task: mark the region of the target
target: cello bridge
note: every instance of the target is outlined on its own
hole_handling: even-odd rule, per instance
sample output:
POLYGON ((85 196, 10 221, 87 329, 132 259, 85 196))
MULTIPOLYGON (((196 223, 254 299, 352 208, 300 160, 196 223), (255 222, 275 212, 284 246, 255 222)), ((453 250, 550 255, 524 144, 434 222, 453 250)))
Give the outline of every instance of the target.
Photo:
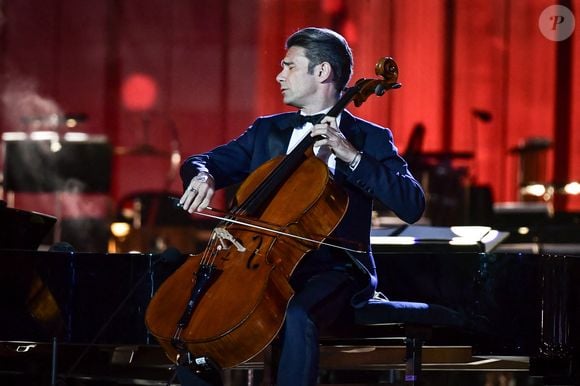
POLYGON ((217 237, 223 249, 229 249, 229 245, 226 244, 226 241, 228 241, 235 246, 238 252, 245 252, 246 248, 230 233, 224 228, 219 227, 214 229, 214 233, 217 237))

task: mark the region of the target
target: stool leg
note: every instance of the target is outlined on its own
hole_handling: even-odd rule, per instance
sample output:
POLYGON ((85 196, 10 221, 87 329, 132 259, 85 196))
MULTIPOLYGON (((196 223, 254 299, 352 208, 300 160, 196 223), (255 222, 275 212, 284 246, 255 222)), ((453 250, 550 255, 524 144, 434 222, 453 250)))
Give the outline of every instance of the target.
POLYGON ((406 353, 405 376, 405 384, 410 385, 415 385, 419 381, 421 373, 422 360, 421 356, 422 352, 423 340, 417 337, 406 337, 406 353))
POLYGON ((278 348, 275 344, 271 344, 263 350, 264 360, 263 375, 262 382, 260 386, 271 386, 275 385, 278 363, 279 355, 278 348))

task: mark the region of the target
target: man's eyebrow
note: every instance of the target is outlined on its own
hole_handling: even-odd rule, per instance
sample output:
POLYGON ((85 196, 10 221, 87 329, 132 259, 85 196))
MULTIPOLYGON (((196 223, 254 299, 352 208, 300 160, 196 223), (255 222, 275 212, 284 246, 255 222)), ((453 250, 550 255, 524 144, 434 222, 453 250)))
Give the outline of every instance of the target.
POLYGON ((289 66, 295 63, 291 61, 282 60, 281 62, 281 66, 289 66))

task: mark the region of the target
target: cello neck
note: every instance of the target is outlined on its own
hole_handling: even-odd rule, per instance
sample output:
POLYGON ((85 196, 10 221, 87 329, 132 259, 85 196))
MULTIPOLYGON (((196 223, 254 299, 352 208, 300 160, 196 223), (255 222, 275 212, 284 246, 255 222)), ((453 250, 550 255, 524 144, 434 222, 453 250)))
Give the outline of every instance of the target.
MULTIPOLYGON (((319 138, 306 135, 303 139, 256 188, 247 199, 232 211, 239 214, 254 216, 259 212, 265 202, 270 200, 276 193, 280 185, 285 182, 288 178, 301 164, 307 158, 314 155, 311 150, 313 145, 319 138)), ((391 57, 382 57, 375 66, 375 75, 380 75, 383 79, 360 79, 351 87, 346 88, 339 99, 325 116, 337 117, 353 99, 357 108, 372 94, 382 96, 386 91, 402 87, 397 81, 398 75, 398 66, 391 57)))

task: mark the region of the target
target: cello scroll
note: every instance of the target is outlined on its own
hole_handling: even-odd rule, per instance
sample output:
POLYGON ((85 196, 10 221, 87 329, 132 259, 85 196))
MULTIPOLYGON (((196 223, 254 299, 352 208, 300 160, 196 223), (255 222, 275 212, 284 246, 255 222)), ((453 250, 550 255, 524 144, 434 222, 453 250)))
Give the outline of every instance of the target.
POLYGON ((358 92, 353 96, 352 100, 356 107, 360 107, 370 95, 374 94, 378 96, 382 96, 387 91, 400 88, 401 84, 397 82, 399 70, 395 61, 390 57, 384 57, 379 60, 375 66, 375 74, 382 77, 384 79, 368 79, 364 78, 358 80, 353 88, 357 88, 358 92))

